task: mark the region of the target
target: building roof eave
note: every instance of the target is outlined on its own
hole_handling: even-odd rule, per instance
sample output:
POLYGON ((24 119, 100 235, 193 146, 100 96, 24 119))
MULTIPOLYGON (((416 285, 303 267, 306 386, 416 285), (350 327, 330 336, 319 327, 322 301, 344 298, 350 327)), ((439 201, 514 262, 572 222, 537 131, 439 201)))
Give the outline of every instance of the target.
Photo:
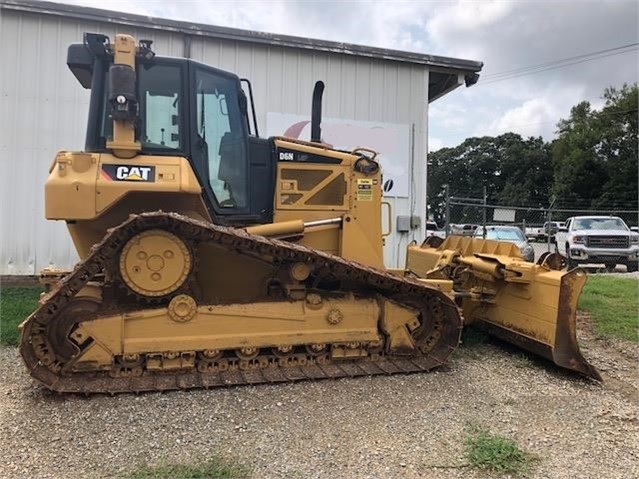
POLYGON ((468 73, 476 73, 482 69, 483 63, 477 61, 367 46, 269 33, 167 19, 120 12, 115 12, 96 8, 33 0, 0 0, 1 9, 38 13, 77 19, 127 25, 144 28, 180 33, 187 35, 216 38, 221 39, 333 53, 384 60, 397 61, 468 73))

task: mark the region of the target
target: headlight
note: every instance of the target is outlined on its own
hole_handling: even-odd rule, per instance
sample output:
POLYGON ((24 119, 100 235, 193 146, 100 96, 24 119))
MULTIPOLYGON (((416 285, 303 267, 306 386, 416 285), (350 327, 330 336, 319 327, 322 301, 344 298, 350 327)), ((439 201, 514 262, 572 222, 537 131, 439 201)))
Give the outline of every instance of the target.
POLYGON ((585 244, 586 240, 586 237, 584 236, 577 236, 573 237, 573 243, 578 244, 585 244))
POLYGON ((631 244, 639 244, 639 236, 631 236, 630 239, 631 244))
POLYGON ((531 245, 524 245, 522 249, 522 253, 527 254, 525 253, 529 253, 535 250, 533 248, 531 245))

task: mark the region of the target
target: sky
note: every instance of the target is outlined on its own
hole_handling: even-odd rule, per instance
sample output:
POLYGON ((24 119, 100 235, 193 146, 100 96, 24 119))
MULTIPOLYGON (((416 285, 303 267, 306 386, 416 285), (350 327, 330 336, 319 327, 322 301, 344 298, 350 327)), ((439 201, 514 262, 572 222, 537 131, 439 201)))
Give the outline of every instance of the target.
POLYGON ((482 61, 484 65, 478 84, 468 88, 463 86, 430 104, 429 151, 455 146, 472 136, 495 136, 508 132, 519 133, 522 137, 541 136, 548 142, 554 138, 558 121, 569 116, 571 107, 582 101, 588 101, 596 108, 601 108, 603 89, 639 81, 639 3, 635 0, 472 0, 439 1, 423 0, 400 1, 362 0, 177 0, 65 0, 60 2, 157 17, 326 40, 482 61), (521 70, 546 64, 536 70, 521 70), (514 70, 522 75, 503 74, 514 70))

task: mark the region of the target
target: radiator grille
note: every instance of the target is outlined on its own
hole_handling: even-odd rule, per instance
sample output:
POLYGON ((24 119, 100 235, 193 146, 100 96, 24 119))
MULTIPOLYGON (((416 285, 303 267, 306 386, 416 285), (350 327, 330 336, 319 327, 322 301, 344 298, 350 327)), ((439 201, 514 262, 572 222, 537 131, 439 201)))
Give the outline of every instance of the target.
POLYGON ((587 244, 589 247, 618 249, 625 248, 629 248, 629 237, 625 236, 589 236, 587 240, 587 244))

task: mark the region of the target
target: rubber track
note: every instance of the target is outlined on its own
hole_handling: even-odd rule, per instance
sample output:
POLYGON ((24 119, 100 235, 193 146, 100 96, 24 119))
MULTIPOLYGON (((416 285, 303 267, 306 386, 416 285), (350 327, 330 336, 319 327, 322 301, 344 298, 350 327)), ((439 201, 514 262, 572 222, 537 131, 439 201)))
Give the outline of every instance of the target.
POLYGON ((154 212, 134 215, 117 227, 109 230, 101 242, 93 247, 86 259, 75 266, 74 271, 61 280, 48 295, 41 299, 40 306, 22 325, 20 352, 31 375, 49 389, 59 392, 90 394, 173 390, 178 389, 205 388, 246 384, 275 383, 312 379, 335 378, 418 372, 442 365, 458 344, 462 326, 461 316, 454 302, 441 292, 409 278, 402 277, 294 243, 252 235, 243 230, 202 222, 174 213, 154 212), (31 340, 34 324, 45 325, 50 321, 55 321, 59 311, 96 275, 108 268, 129 239, 143 230, 159 228, 174 232, 188 240, 218 243, 241 253, 270 257, 273 262, 301 262, 310 264, 312 268, 329 272, 332 277, 367 286, 370 290, 391 298, 411 298, 411 304, 439 301, 445 316, 444 329, 440 340, 426 356, 395 357, 383 356, 379 360, 361 359, 300 366, 272 367, 263 369, 233 370, 223 372, 175 371, 145 371, 140 377, 112 378, 105 372, 74 373, 70 375, 61 375, 53 368, 45 366, 37 357, 31 340))

